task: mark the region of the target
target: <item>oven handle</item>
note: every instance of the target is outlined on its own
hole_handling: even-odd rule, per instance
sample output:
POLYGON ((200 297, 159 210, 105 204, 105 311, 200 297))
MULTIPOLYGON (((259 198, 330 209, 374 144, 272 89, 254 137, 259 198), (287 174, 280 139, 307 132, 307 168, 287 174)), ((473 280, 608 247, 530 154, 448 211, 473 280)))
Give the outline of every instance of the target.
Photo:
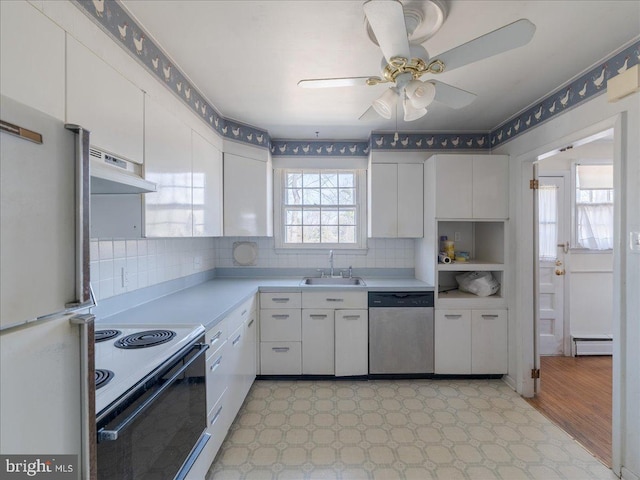
POLYGON ((185 372, 189 366, 205 353, 209 346, 205 344, 197 344, 193 346, 201 351, 192 357, 155 392, 140 405, 124 420, 112 430, 101 429, 98 433, 98 442, 107 441, 114 441, 118 439, 119 434, 135 420, 137 416, 144 412, 147 408, 175 382, 181 374, 185 372))

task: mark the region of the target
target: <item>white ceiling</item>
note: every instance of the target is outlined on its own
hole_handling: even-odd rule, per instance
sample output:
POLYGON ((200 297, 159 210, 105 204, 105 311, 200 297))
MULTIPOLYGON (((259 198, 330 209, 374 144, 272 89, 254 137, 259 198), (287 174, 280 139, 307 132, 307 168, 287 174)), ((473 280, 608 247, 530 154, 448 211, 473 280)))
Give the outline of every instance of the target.
MULTIPOLYGON (((363 0, 286 1, 202 0, 125 0, 121 2, 224 117, 266 129, 275 139, 315 139, 339 139, 365 140, 371 131, 396 131, 396 120, 358 121, 359 117, 388 86, 303 89, 296 85, 300 79, 380 75, 381 51, 368 38, 364 28, 363 0)), ((452 48, 521 18, 527 18, 537 26, 533 40, 527 46, 439 75, 436 79, 479 95, 470 106, 456 110, 434 102, 425 117, 413 122, 403 123, 401 111, 397 129, 402 131, 453 132, 486 132, 537 101, 607 56, 640 33, 640 2, 636 0, 616 1, 553 0, 515 1, 450 0, 446 2, 447 16, 441 29, 423 44, 432 58, 452 48)))

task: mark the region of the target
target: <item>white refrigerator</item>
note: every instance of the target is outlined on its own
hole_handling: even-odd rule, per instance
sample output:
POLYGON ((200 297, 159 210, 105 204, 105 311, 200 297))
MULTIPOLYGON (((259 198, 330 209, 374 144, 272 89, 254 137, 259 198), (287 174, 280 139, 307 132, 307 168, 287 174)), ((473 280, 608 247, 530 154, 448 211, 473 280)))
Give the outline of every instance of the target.
POLYGON ((93 346, 93 318, 88 309, 93 305, 89 281, 89 209, 88 132, 77 126, 69 125, 3 96, 0 100, 0 289, 0 455, 42 455, 52 458, 56 455, 77 455, 76 478, 91 478, 96 475, 93 466, 95 429, 93 346))

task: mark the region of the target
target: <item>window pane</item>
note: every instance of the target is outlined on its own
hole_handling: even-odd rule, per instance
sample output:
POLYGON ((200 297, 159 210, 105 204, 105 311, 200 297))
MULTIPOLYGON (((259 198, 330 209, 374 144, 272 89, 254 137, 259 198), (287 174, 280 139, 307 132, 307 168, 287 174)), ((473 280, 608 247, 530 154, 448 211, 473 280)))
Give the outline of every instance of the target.
POLYGON ((320 185, 320 176, 318 172, 303 172, 303 187, 306 188, 314 188, 312 187, 318 188, 320 185))
POLYGON ((345 189, 340 189, 339 199, 339 203, 342 205, 354 205, 355 203, 355 189, 351 189, 343 188, 345 189))
POLYGON ((345 209, 341 209, 339 213, 339 224, 342 225, 355 225, 355 209, 351 209, 347 210, 345 209))
POLYGON ((301 225, 302 223, 302 212, 299 210, 287 210, 286 213, 286 225, 301 225))
POLYGON ((285 243, 302 243, 302 226, 287 226, 285 229, 285 243))
POLYGON ((352 173, 340 173, 339 176, 339 187, 354 187, 355 185, 355 180, 354 182, 355 175, 352 173))
POLYGON ((288 173, 286 176, 286 187, 291 188, 298 188, 302 186, 302 173, 298 172, 294 173, 288 173))
POLYGON ((304 210, 303 215, 303 224, 306 225, 320 225, 320 211, 318 210, 304 210))
POLYGON ((303 243, 320 243, 320 226, 305 226, 303 229, 303 243))
POLYGON ((338 203, 338 190, 336 189, 323 189, 321 190, 322 194, 322 204, 325 205, 337 205, 338 203))
POLYGON ((322 224, 325 225, 338 225, 338 211, 336 210, 331 210, 323 209, 322 212, 322 224))
POLYGON ((322 237, 322 242, 327 243, 338 243, 338 226, 322 226, 321 229, 322 237))
POLYGON ((301 205, 302 203, 302 189, 286 189, 286 204, 291 205, 301 205))
POLYGON ((325 173, 321 174, 321 184, 322 188, 336 188, 338 185, 338 177, 336 173, 325 173))
POLYGON ((339 226, 340 243, 356 243, 356 230, 355 226, 339 226))
POLYGON ((303 189, 303 204, 308 205, 320 205, 320 189, 303 189))

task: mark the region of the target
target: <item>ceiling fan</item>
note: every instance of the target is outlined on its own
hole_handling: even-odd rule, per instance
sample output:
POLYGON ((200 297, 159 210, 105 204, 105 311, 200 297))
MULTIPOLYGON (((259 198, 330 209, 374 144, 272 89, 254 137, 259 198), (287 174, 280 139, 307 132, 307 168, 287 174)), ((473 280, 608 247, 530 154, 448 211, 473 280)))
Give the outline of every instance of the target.
POLYGON ((462 108, 474 101, 475 94, 432 79, 420 80, 423 75, 436 75, 523 46, 532 39, 536 26, 527 19, 521 19, 454 48, 431 59, 421 44, 439 28, 444 19, 444 9, 438 0, 414 1, 405 1, 405 5, 398 0, 367 0, 363 6, 370 38, 379 45, 383 55, 381 76, 312 79, 305 79, 298 82, 299 86, 305 88, 319 88, 353 86, 370 86, 386 83, 394 84, 378 98, 373 101, 372 105, 359 119, 366 120, 378 116, 390 119, 400 98, 403 105, 405 121, 417 120, 427 113, 427 106, 436 100, 453 108, 462 108), (419 3, 425 6, 421 9, 415 7, 419 3))

